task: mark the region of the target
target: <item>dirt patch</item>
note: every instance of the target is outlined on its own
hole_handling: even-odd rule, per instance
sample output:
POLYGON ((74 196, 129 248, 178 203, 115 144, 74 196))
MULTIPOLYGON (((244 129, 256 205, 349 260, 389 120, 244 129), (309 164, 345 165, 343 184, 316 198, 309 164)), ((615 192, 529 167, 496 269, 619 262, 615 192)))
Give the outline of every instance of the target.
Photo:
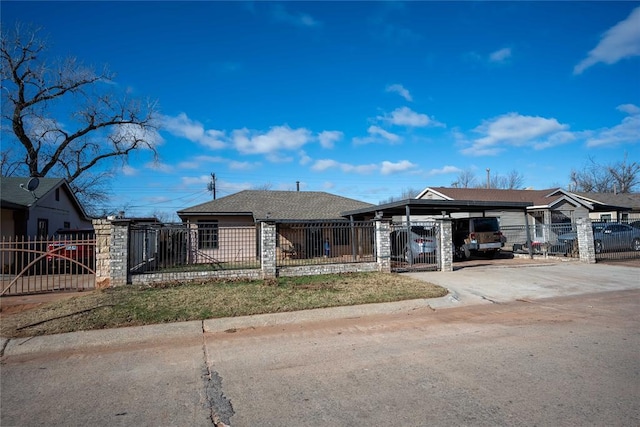
POLYGON ((0 312, 2 316, 10 315, 20 313, 29 310, 37 308, 47 303, 63 299, 66 299, 81 295, 86 295, 88 292, 61 292, 57 293, 51 293, 31 295, 13 296, 4 296, 0 298, 0 312))

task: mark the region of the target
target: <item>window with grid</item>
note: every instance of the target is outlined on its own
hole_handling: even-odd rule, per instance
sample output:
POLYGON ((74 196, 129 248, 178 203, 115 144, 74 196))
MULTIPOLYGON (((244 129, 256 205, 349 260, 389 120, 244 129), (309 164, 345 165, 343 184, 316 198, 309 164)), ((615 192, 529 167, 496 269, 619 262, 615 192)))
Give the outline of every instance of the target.
POLYGON ((218 222, 205 221, 198 221, 197 225, 198 229, 198 245, 199 249, 218 249, 219 244, 218 235, 218 222))

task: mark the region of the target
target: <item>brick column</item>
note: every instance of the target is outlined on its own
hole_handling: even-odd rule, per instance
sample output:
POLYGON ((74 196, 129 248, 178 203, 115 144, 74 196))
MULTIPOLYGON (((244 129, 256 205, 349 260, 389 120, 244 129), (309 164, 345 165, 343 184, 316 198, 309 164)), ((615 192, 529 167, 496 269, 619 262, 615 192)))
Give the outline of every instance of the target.
POLYGON ((576 221, 579 256, 581 262, 588 263, 596 263, 595 253, 595 249, 593 232, 591 220, 588 218, 578 218, 576 221))
POLYGON ((92 221, 95 234, 96 243, 95 252, 96 289, 108 288, 111 282, 110 259, 110 246, 111 222, 103 219, 97 219, 92 221))
POLYGON ((277 277, 276 260, 276 240, 277 236, 275 223, 271 222, 260 222, 261 242, 261 263, 262 275, 265 279, 277 277))
POLYGON ((110 252, 110 272, 111 282, 110 287, 123 286, 130 283, 129 276, 128 252, 129 242, 129 230, 130 220, 120 220, 116 219, 111 221, 110 252))
POLYGON ((378 269, 379 272, 390 273, 391 271, 391 257, 390 234, 390 222, 388 221, 377 220, 375 223, 376 243, 376 253, 378 269))
POLYGON ((439 229, 439 240, 438 245, 439 251, 440 271, 444 271, 449 272, 453 271, 453 247, 452 224, 451 219, 448 218, 436 219, 437 226, 439 229))

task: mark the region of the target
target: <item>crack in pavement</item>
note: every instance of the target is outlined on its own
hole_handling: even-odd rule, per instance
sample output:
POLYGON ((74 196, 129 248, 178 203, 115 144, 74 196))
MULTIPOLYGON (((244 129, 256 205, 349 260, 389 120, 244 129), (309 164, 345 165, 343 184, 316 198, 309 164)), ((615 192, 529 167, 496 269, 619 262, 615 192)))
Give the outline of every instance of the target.
POLYGON ((202 323, 202 345, 204 356, 204 372, 203 377, 205 384, 205 392, 211 413, 210 416, 212 422, 215 427, 230 427, 230 418, 235 414, 231 402, 227 399, 222 390, 222 379, 217 372, 213 371, 209 360, 209 356, 206 343, 204 321, 202 323))

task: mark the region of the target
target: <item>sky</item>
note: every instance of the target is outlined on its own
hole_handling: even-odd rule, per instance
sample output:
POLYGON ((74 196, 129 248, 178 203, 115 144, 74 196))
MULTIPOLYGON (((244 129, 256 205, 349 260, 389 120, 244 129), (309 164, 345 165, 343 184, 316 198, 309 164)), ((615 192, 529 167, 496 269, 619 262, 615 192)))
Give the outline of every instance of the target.
POLYGON ((207 1, 185 2, 29 2, 1 1, 2 26, 20 22, 40 27, 48 39, 50 56, 74 56, 88 65, 106 65, 117 74, 114 83, 136 97, 158 100, 160 130, 153 141, 160 158, 155 163, 148 149, 132 155, 126 165, 119 165, 105 210, 126 210, 127 216, 169 214, 213 199, 206 187, 215 173, 217 198, 246 189, 296 190, 323 191, 375 204, 401 195, 404 190, 453 185, 461 171, 473 172, 481 185, 488 174, 501 177, 517 170, 526 188, 568 187, 571 169, 581 170, 592 161, 601 164, 640 160, 640 2, 416 2, 227 2, 207 1))

